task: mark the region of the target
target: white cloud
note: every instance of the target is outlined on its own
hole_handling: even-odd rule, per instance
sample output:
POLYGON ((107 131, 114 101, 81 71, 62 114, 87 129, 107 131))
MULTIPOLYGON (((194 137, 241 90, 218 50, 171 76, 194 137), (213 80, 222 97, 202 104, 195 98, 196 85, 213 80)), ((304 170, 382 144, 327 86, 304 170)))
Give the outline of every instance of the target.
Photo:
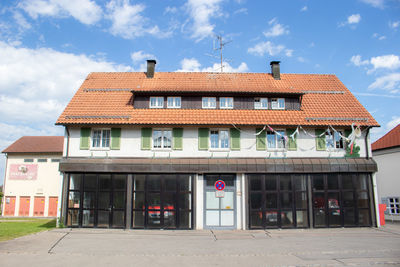
POLYGON ((386 125, 390 132, 390 130, 391 130, 399 124, 400 124, 400 116, 393 116, 391 121, 389 121, 386 125))
MULTIPOLYGON (((201 65, 197 59, 193 58, 184 58, 181 62, 181 68, 176 72, 219 72, 221 71, 221 67, 220 63, 215 63, 211 66, 202 68, 201 65)), ((223 72, 231 73, 238 72, 246 72, 249 70, 247 64, 243 62, 236 68, 232 67, 229 63, 225 62, 223 62, 223 72)))
POLYGON ((393 93, 396 93, 400 87, 400 73, 391 73, 377 78, 368 88, 371 89, 380 89, 389 91, 393 93))
POLYGON ((309 9, 307 8, 309 7, 306 6, 302 7, 300 11, 303 12, 307 11, 309 9))
POLYGON ((141 4, 131 5, 129 0, 111 0, 106 6, 108 13, 107 18, 111 20, 112 24, 110 30, 111 34, 127 39, 133 39, 137 37, 142 36, 146 34, 154 35, 158 37, 166 37, 166 34, 161 32, 157 25, 151 27, 147 27, 147 23, 148 19, 143 17, 141 13, 146 9, 145 5, 141 4))
POLYGON ((287 57, 293 56, 292 55, 294 50, 288 49, 283 45, 276 45, 269 41, 265 41, 267 42, 261 42, 257 44, 253 47, 248 48, 247 52, 251 54, 259 56, 263 56, 266 54, 273 56, 277 55, 283 52, 284 52, 287 57))
POLYGON ((400 67, 400 60, 399 56, 391 54, 392 55, 385 55, 381 56, 373 57, 370 59, 370 63, 373 65, 374 69, 383 68, 394 70, 400 67))
POLYGON ((267 37, 274 37, 282 35, 289 34, 289 30, 287 29, 288 27, 282 24, 278 23, 277 19, 275 18, 271 19, 268 24, 273 26, 270 29, 262 33, 267 37))
POLYGON ((101 7, 97 5, 94 1, 88 0, 25 0, 18 5, 34 19, 36 19, 40 16, 44 16, 57 17, 62 18, 71 16, 79 21, 84 24, 90 25, 94 24, 100 20, 102 16, 102 11, 101 7))
POLYGON ((383 9, 384 7, 384 0, 360 0, 360 1, 370 5, 376 8, 380 8, 383 9))
POLYGON ((347 19, 347 23, 350 24, 357 24, 361 21, 361 17, 360 14, 352 14, 354 15, 350 15, 347 19))
POLYGON ((173 7, 167 6, 164 11, 164 14, 170 13, 172 14, 176 14, 178 11, 179 10, 175 7, 173 7))
POLYGON ((186 5, 190 16, 193 22, 191 38, 196 39, 196 41, 200 41, 205 38, 211 36, 214 32, 215 25, 211 24, 210 19, 222 16, 222 14, 220 5, 223 0, 188 0, 186 5))
POLYGON ((356 55, 351 57, 350 61, 356 66, 368 65, 369 64, 369 60, 363 60, 361 59, 361 55, 356 55))
POLYGON ((153 54, 145 53, 145 52, 141 50, 133 53, 131 53, 131 57, 135 71, 146 71, 147 69, 147 60, 150 59, 156 59, 156 58, 153 54))
POLYGON ((374 142, 383 136, 390 131, 400 123, 400 116, 393 116, 392 115, 391 120, 384 124, 382 124, 380 128, 377 128, 375 127, 371 129, 371 141, 374 142))
POLYGON ((394 22, 389 22, 389 27, 393 29, 397 29, 400 25, 400 21, 396 21, 394 22))
POLYGON ((241 8, 235 11, 234 12, 233 14, 246 14, 247 16, 248 12, 247 8, 241 8))
POLYGON ((386 38, 386 36, 381 35, 377 33, 374 33, 372 36, 372 37, 377 39, 380 40, 385 40, 386 38))
POLYGON ((14 12, 14 13, 13 17, 19 26, 21 30, 27 30, 31 28, 31 25, 20 12, 14 12))

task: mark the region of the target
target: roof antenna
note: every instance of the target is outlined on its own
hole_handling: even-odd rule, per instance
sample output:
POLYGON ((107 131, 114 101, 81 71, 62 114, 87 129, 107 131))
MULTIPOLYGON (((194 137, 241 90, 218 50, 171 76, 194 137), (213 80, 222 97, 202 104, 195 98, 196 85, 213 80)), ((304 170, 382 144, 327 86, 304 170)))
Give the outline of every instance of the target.
POLYGON ((232 42, 232 40, 225 42, 223 42, 223 38, 222 35, 215 35, 216 39, 216 40, 213 41, 213 49, 214 51, 218 51, 219 49, 219 56, 218 56, 214 54, 205 54, 207 55, 215 58, 220 59, 220 71, 222 74, 224 68, 223 61, 232 61, 229 59, 223 58, 223 50, 225 45, 232 42))

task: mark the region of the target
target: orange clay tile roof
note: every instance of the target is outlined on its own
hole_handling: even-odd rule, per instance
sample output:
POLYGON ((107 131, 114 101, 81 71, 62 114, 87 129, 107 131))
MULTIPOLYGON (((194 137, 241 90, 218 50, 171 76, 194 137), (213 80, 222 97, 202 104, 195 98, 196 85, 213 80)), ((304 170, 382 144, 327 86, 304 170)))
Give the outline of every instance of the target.
POLYGON ((374 151, 382 149, 389 148, 393 147, 400 146, 400 124, 397 125, 397 126, 390 131, 385 135, 376 141, 372 144, 372 150, 374 151))
POLYGON ((90 73, 55 124, 67 125, 74 124, 94 124, 167 125, 269 125, 327 125, 348 126, 353 123, 357 123, 362 126, 379 126, 377 122, 340 81, 335 75, 295 74, 281 74, 281 80, 275 80, 269 73, 210 73, 156 72, 153 78, 146 78, 146 73, 90 73), (254 95, 266 93, 279 94, 303 94, 301 110, 251 110, 167 109, 135 109, 132 104, 135 92, 167 93, 204 92, 204 95, 215 92, 230 93, 253 93, 254 95))
POLYGON ((23 136, 1 152, 3 153, 62 153, 63 149, 64 137, 62 136, 23 136))

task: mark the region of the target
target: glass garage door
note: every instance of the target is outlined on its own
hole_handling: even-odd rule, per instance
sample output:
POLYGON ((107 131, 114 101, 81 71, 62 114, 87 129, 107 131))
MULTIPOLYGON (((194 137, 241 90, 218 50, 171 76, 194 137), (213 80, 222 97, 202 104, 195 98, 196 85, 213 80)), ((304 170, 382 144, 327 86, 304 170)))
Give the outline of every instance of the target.
POLYGON ((276 228, 304 228, 309 226, 307 203, 307 177, 302 175, 279 174, 273 175, 267 175, 254 174, 248 175, 249 191, 249 229, 276 228))

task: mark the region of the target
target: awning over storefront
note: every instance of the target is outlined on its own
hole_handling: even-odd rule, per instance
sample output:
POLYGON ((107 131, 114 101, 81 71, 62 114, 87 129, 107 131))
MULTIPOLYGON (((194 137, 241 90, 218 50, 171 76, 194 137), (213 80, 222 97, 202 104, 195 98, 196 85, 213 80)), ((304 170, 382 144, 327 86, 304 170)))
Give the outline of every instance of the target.
POLYGON ((60 163, 60 172, 98 172, 139 173, 319 173, 342 172, 377 172, 377 164, 373 159, 357 158, 285 158, 281 159, 261 158, 166 158, 162 159, 158 158, 115 158, 111 159, 107 158, 63 158, 60 163))

